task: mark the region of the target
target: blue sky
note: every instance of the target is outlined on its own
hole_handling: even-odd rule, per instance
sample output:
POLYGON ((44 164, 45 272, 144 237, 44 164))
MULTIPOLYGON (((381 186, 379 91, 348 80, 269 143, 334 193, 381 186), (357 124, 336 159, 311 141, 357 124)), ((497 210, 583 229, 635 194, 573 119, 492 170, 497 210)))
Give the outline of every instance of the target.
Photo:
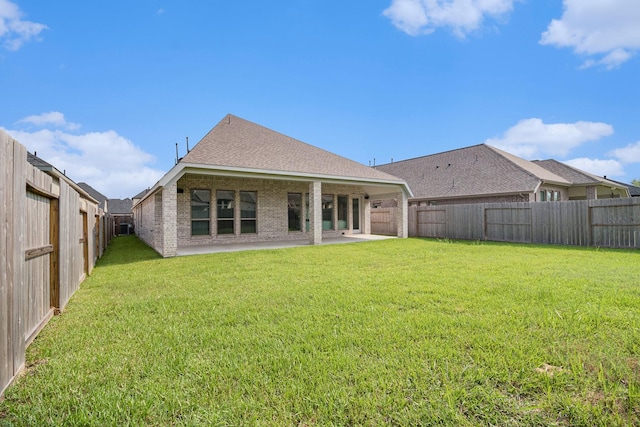
POLYGON ((0 127, 77 182, 85 181, 112 199, 130 197, 153 184, 174 165, 176 142, 183 156, 187 136, 192 147, 228 112, 359 162, 380 164, 485 143, 528 159, 554 158, 596 174, 627 182, 640 178, 640 11, 635 0, 474 0, 260 1, 176 0, 98 1, 44 2, 40 0, 0 0, 0 127))

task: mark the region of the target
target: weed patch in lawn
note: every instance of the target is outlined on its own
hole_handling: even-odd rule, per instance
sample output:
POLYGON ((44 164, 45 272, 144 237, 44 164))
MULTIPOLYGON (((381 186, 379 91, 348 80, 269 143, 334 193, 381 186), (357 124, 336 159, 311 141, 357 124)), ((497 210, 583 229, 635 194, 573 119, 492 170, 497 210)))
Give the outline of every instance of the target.
POLYGON ((133 237, 118 237, 62 314, 54 318, 28 349, 29 373, 7 390, 5 402, 0 403, 0 425, 470 425, 632 425, 640 423, 640 322, 636 251, 609 250, 408 239, 286 249, 215 254, 163 259, 133 237))

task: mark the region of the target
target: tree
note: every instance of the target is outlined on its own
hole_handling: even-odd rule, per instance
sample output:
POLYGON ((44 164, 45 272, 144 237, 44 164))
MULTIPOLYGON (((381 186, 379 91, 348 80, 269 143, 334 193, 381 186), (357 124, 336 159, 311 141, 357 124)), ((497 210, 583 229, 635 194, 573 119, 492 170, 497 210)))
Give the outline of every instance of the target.
POLYGON ((635 179, 632 181, 632 185, 638 187, 640 187, 640 179, 635 179))

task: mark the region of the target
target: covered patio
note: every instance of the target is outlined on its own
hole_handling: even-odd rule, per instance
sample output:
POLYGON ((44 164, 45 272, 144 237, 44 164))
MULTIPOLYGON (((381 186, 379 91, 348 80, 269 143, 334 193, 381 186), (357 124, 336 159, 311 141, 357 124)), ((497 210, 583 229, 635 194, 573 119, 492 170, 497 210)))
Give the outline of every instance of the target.
MULTIPOLYGON (((249 243, 238 243, 194 246, 180 247, 177 250, 177 255, 179 256, 242 251, 272 249, 278 249, 305 246, 313 246, 308 239, 282 241, 278 240, 249 243)), ((365 234, 354 234, 352 235, 346 235, 338 237, 322 239, 321 245, 352 243, 398 238, 394 236, 365 234)))

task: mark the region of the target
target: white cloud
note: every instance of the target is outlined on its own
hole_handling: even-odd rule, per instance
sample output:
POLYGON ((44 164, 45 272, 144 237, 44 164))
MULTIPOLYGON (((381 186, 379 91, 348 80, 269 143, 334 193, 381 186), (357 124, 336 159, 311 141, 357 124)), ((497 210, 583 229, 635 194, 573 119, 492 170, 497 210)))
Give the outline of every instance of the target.
MULTIPOLYGON (((128 139, 111 130, 103 132, 93 132, 78 134, 58 129, 22 130, 9 130, 1 128, 25 146, 31 153, 36 152, 37 156, 50 163, 76 182, 85 182, 110 198, 122 198, 131 197, 145 188, 152 186, 163 175, 163 171, 149 167, 155 160, 154 156, 145 152, 128 139)), ((44 125, 60 125, 60 121, 53 120, 40 122, 44 125)), ((17 122, 34 124, 34 120, 27 118, 17 122)), ((33 116, 43 118, 48 114, 33 116)), ((49 118, 60 117, 55 114, 49 118)))
POLYGON ((399 29, 410 35, 428 34, 440 27, 450 27, 457 36, 463 38, 470 33, 479 29, 483 21, 488 18, 499 19, 511 11, 515 0, 392 0, 391 5, 382 14, 391 20, 393 24, 399 29))
POLYGON ((640 140, 637 143, 630 144, 623 148, 616 149, 611 152, 611 155, 618 159, 622 164, 640 163, 640 140))
POLYGON ((546 124, 539 118, 523 119, 505 132, 502 137, 486 139, 485 143, 496 147, 518 156, 529 159, 539 158, 545 156, 557 156, 564 157, 573 149, 586 142, 596 140, 613 134, 613 127, 607 123, 579 121, 574 123, 564 123, 546 124))
POLYGON ((548 27, 547 31, 543 33, 540 43, 544 45, 552 45, 558 47, 571 47, 578 54, 591 57, 584 62, 582 67, 586 68, 598 65, 611 69, 616 68, 631 58, 640 47, 640 8, 637 0, 563 0, 564 10, 561 19, 553 19, 548 27))
POLYGON ((621 177, 626 175, 620 162, 612 159, 606 160, 583 158, 577 158, 572 160, 562 161, 566 164, 598 176, 617 177, 621 177))
POLYGON ((7 0, 0 0, 0 40, 5 48, 12 51, 18 50, 26 42, 38 36, 43 30, 48 28, 46 25, 23 20, 22 19, 23 14, 20 10, 17 5, 7 0))
POLYGON ((81 126, 75 123, 67 122, 62 113, 53 111, 52 112, 44 113, 37 115, 33 115, 22 119, 17 122, 19 124, 29 124, 34 125, 38 127, 42 127, 48 125, 52 125, 58 128, 64 128, 70 130, 77 130, 81 126))

